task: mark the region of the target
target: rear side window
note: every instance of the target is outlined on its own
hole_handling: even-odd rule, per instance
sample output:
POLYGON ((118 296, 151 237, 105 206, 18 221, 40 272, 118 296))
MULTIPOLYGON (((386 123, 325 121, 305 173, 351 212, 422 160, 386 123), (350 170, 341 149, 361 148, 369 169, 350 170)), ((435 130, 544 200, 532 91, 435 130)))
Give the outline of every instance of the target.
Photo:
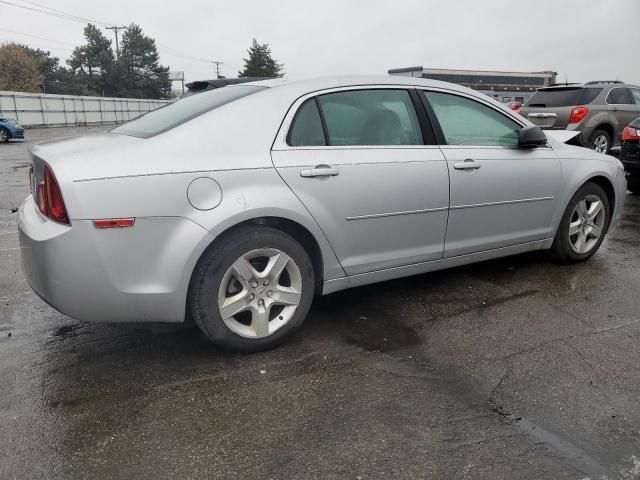
POLYGON ((321 95, 318 99, 327 128, 328 138, 328 145, 334 146, 379 145, 420 145, 424 143, 417 115, 408 91, 396 89, 376 89, 372 90, 352 90, 321 95))
POLYGON ((422 93, 431 105, 438 120, 448 145, 502 146, 517 146, 520 125, 499 112, 483 104, 465 97, 444 93, 423 91, 422 93))
POLYGON ((610 104, 632 104, 634 103, 631 98, 627 89, 622 87, 614 88, 609 92, 606 101, 610 104))
POLYGON ((525 106, 530 107, 566 107, 571 106, 586 105, 590 103, 599 95, 602 90, 601 88, 559 88, 561 89, 538 90, 529 100, 525 106))
POLYGON ((267 87, 247 86, 229 86, 205 92, 182 99, 132 120, 111 130, 110 132, 137 137, 146 138, 162 133, 214 109, 238 99, 247 96, 265 89, 267 87))
POLYGON ((315 98, 306 100, 298 110, 295 116, 287 141, 290 146, 322 146, 326 145, 322 122, 317 106, 315 98))

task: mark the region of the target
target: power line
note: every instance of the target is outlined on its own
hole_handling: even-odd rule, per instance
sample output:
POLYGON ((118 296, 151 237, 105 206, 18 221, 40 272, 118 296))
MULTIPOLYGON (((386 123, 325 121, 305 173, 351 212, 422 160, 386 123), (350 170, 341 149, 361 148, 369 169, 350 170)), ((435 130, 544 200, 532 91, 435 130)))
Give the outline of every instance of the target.
POLYGON ((37 4, 28 0, 21 0, 32 5, 37 5, 41 8, 14 3, 7 0, 0 0, 0 3, 47 15, 62 19, 74 21, 82 23, 94 23, 104 25, 115 25, 110 22, 104 22, 83 17, 59 10, 54 9, 37 4))
POLYGON ((49 41, 66 45, 70 45, 71 46, 76 47, 76 45, 68 42, 65 42, 48 38, 30 34, 25 33, 12 30, 3 28, 0 28, 0 30, 16 34, 35 38, 49 41))

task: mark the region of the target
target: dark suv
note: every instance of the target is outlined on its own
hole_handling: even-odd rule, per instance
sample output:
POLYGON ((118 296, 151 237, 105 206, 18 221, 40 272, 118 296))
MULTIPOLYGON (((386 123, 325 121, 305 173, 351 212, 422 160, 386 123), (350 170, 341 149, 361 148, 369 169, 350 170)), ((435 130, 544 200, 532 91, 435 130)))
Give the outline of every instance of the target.
POLYGON ((585 142, 594 149, 602 153, 608 153, 612 147, 618 147, 621 130, 640 114, 640 87, 617 81, 597 81, 584 84, 562 84, 539 89, 523 106, 520 113, 534 124, 546 129, 561 129, 581 131, 585 142))

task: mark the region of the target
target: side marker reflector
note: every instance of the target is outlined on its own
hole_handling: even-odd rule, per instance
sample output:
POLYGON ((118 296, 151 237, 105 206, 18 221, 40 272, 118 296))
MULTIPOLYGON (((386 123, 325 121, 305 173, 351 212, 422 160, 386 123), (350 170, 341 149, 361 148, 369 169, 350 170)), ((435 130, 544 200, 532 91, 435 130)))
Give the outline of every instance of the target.
POLYGON ((133 218, 120 218, 118 219, 105 219, 93 220, 93 225, 94 223, 95 228, 116 228, 133 227, 135 219, 133 218))

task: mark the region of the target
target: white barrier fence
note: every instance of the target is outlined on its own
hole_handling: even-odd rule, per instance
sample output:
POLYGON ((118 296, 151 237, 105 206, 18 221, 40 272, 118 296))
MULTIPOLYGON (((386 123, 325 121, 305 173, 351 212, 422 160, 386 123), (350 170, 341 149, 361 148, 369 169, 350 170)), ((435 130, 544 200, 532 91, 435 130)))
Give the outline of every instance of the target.
POLYGON ((0 91, 0 118, 5 117, 16 119, 23 127, 49 127, 108 124, 113 123, 121 123, 163 106, 172 101, 165 100, 80 96, 49 94, 36 94, 20 92, 0 91))

